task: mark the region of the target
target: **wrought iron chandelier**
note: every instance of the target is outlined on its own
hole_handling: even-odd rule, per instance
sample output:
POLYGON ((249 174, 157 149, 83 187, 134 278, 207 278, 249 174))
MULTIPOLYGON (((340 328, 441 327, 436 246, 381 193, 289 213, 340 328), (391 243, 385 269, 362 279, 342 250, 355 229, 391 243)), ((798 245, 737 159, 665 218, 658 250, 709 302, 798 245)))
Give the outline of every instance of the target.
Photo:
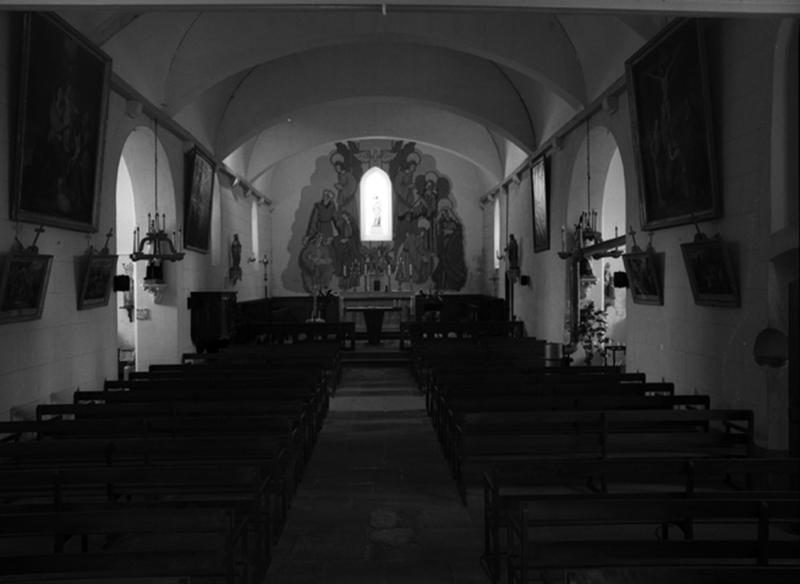
MULTIPOLYGON (((159 214, 158 207, 158 121, 154 119, 154 192, 155 208, 153 214, 147 213, 147 231, 144 238, 141 237, 140 227, 136 227, 134 231, 133 253, 129 256, 133 261, 148 260, 147 279, 163 280, 161 266, 161 261, 177 261, 182 260, 185 254, 179 250, 166 230, 166 217, 164 213, 159 214)), ((177 240, 175 231, 171 236, 177 240)))

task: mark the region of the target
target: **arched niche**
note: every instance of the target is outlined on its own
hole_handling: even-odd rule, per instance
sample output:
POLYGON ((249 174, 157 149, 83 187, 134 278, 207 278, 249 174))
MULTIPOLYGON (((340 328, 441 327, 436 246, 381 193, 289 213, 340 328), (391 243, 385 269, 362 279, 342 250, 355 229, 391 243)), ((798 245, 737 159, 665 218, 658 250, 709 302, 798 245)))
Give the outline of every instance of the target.
MULTIPOLYGON (((612 130, 603 123, 590 120, 582 129, 582 137, 575 153, 571 175, 567 208, 567 225, 568 249, 576 249, 575 229, 583 212, 593 230, 599 233, 602 241, 608 241, 626 233, 626 172, 619 145, 612 130)), ((608 327, 608 336, 615 344, 626 343, 626 296, 624 288, 613 288, 613 273, 624 270, 621 258, 604 257, 596 258, 589 256, 585 260, 573 259, 567 274, 567 284, 571 313, 569 317, 573 340, 580 308, 592 302, 595 308, 605 310, 608 327)), ((581 245, 588 246, 596 244, 598 240, 583 240, 581 245)))
MULTIPOLYGON (((164 214, 168 232, 177 231, 175 192, 172 172, 166 152, 161 142, 150 128, 141 126, 134 129, 125 140, 118 166, 116 190, 118 233, 123 234, 118 239, 119 252, 124 261, 133 248, 133 225, 139 226, 142 238, 147 230, 148 214, 164 214)), ((134 293, 134 343, 137 370, 146 370, 152 363, 175 362, 178 356, 178 310, 179 270, 170 262, 164 262, 164 278, 169 286, 159 300, 143 289, 143 280, 146 268, 145 262, 134 262, 131 286, 134 293)))

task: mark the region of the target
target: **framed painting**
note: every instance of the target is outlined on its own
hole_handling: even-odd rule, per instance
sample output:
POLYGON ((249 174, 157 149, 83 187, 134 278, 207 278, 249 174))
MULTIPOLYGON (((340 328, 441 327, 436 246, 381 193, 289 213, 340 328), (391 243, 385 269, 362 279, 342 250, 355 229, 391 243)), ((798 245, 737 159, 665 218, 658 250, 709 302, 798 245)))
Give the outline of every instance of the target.
POLYGON ((77 309, 81 310, 99 307, 107 305, 116 269, 117 255, 96 255, 92 254, 83 259, 84 264, 78 296, 77 309))
POLYGON ((215 167, 211 159, 196 146, 186 154, 186 186, 184 204, 184 227, 183 231, 184 247, 203 253, 207 253, 209 249, 213 189, 215 172, 215 167))
POLYGON ((702 238, 691 243, 680 244, 695 303, 704 306, 739 307, 740 303, 739 287, 733 259, 733 251, 731 245, 718 239, 702 238))
POLYGON ((530 169, 531 175, 531 185, 533 216, 533 228, 534 250, 536 253, 548 250, 550 245, 549 204, 547 161, 546 157, 543 156, 534 162, 530 169))
POLYGON ((42 314, 53 256, 49 255, 28 255, 10 254, 5 256, 0 273, 0 323, 4 323, 40 319, 42 314))
POLYGON ((707 60, 702 20, 677 20, 626 61, 626 72, 639 183, 642 230, 652 230, 721 217, 722 211, 721 198, 719 194, 707 60))
POLYGON ((634 303, 652 305, 663 305, 663 287, 661 273, 661 265, 660 256, 664 255, 647 250, 624 254, 622 257, 634 303))
POLYGON ((10 201, 11 219, 88 232, 97 231, 102 167, 111 59, 57 16, 42 12, 29 12, 23 14, 20 81, 14 164, 13 192, 10 201))

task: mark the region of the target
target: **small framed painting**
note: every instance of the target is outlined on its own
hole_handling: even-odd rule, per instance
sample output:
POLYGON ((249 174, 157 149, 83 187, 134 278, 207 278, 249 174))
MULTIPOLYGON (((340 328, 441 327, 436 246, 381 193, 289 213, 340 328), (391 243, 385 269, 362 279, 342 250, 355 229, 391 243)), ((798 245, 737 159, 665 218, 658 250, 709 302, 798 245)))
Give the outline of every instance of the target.
POLYGON ((739 287, 733 260, 733 251, 731 245, 718 239, 700 238, 691 243, 681 244, 684 262, 694 298, 695 304, 706 306, 731 307, 739 307, 740 303, 739 287))
POLYGON ((186 187, 184 205, 184 227, 183 231, 184 247, 203 253, 207 253, 209 249, 213 190, 215 171, 215 167, 211 159, 196 147, 186 154, 186 187))
POLYGON ((77 305, 78 310, 107 306, 116 269, 117 255, 91 255, 82 260, 86 263, 83 269, 77 305))
POLYGON ((624 254, 622 257, 634 303, 653 305, 663 305, 663 287, 662 283, 659 256, 664 254, 658 254, 649 250, 624 254))
POLYGON ((532 195, 534 252, 538 253, 550 249, 549 203, 547 159, 543 156, 533 163, 531 167, 531 191, 532 195))
POLYGON ((42 314, 53 256, 49 255, 32 255, 10 254, 5 256, 0 274, 0 323, 4 323, 40 319, 42 314))

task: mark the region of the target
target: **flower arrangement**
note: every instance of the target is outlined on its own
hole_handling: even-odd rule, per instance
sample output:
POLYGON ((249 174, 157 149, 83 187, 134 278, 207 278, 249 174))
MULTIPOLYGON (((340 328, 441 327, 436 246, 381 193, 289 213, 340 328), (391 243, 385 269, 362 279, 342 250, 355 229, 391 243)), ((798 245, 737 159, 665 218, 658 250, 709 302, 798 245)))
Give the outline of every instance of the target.
POLYGON ((577 335, 579 341, 587 354, 597 351, 601 356, 605 351, 605 345, 608 341, 606 315, 604 310, 596 309, 593 301, 589 301, 580 308, 577 335))

